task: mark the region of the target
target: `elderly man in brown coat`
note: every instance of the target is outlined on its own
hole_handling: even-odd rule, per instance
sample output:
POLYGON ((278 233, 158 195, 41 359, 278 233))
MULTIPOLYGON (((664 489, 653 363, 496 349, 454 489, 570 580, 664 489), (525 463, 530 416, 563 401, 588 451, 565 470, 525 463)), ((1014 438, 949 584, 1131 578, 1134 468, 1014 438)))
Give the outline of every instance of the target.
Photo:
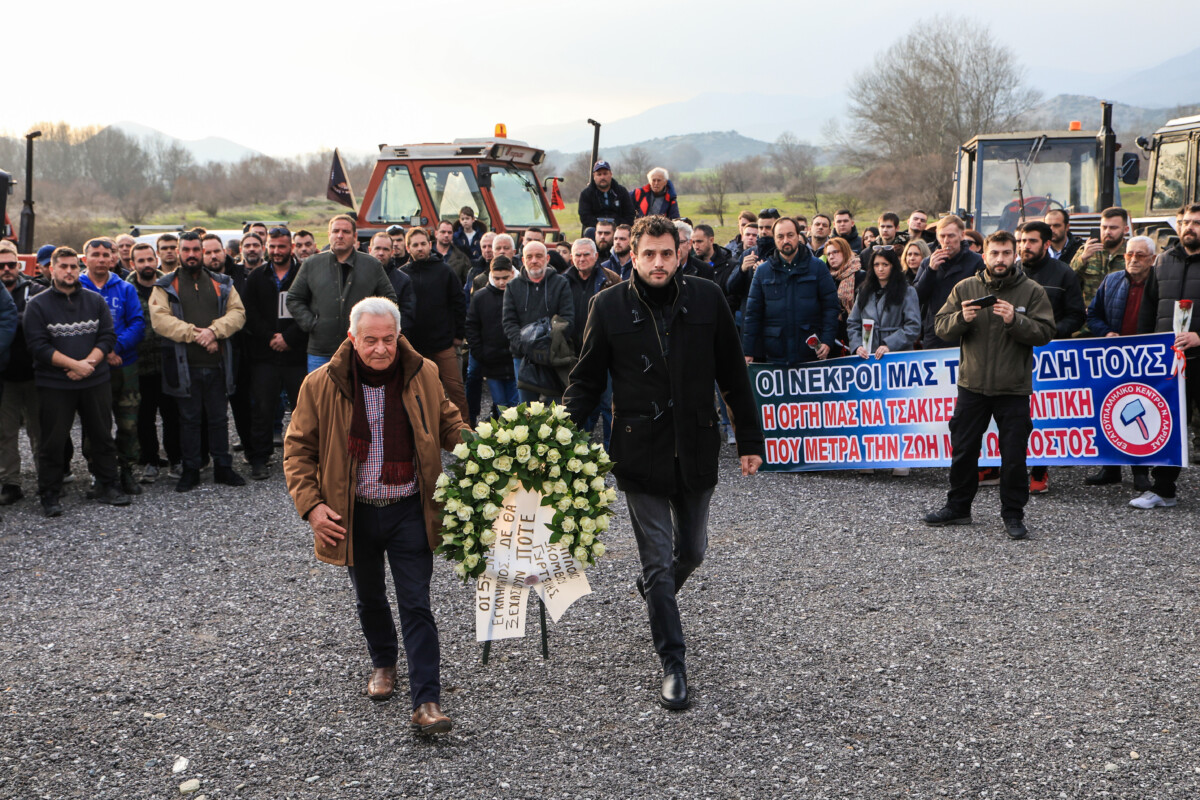
POLYGON ((452 721, 440 710, 440 655, 438 635, 429 600, 433 548, 440 542, 440 506, 431 499, 441 468, 440 448, 448 450, 461 441, 462 420, 457 407, 446 398, 436 364, 417 353, 400 333, 400 312, 390 299, 375 297, 359 301, 351 311, 349 335, 328 363, 307 376, 285 440, 284 472, 296 509, 313 529, 317 559, 347 568, 357 597, 357 611, 373 666, 366 693, 374 700, 390 699, 395 689, 398 652, 396 632, 386 594, 385 561, 390 565, 397 595, 413 710, 411 730, 422 735, 451 731, 452 721))

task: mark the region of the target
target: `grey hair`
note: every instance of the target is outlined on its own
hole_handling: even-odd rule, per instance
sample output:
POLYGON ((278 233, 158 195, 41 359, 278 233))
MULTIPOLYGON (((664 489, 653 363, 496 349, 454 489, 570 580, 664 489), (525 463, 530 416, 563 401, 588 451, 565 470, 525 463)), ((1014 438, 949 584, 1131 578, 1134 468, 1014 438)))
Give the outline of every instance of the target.
MULTIPOLYGON (((534 241, 530 241, 525 243, 522 249, 522 254, 528 254, 531 250, 536 251, 540 247, 543 253, 549 252, 542 241, 534 241)), ((493 246, 494 248, 494 241, 493 246)))
POLYGON ((594 253, 598 252, 596 244, 591 238, 584 237, 574 241, 571 247, 573 253, 578 246, 583 250, 587 250, 594 253))
POLYGON ((374 296, 363 299, 354 305, 350 313, 350 325, 349 329, 351 334, 357 336, 358 326, 360 319, 363 315, 384 316, 390 316, 394 319, 396 331, 399 332, 401 325, 401 315, 396 303, 385 297, 374 296))
POLYGON ((511 235, 504 233, 497 233, 493 240, 493 246, 502 239, 507 241, 509 246, 515 248, 515 243, 511 235))
POLYGON ((681 220, 674 220, 674 225, 679 233, 681 241, 684 239, 690 239, 692 235, 693 231, 691 226, 681 220))
POLYGON ((1157 252, 1156 242, 1150 236, 1136 236, 1131 238, 1127 241, 1126 248, 1136 243, 1144 245, 1148 250, 1150 255, 1155 255, 1157 252))
POLYGON ((647 179, 652 180, 656 175, 660 175, 665 180, 669 180, 669 172, 664 168, 660 167, 656 167, 647 172, 647 179))

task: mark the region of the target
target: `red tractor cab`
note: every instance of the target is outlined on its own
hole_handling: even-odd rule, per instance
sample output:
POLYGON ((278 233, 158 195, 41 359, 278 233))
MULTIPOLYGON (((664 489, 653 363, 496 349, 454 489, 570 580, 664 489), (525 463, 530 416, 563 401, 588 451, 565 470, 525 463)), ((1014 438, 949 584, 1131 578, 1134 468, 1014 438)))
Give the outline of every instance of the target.
POLYGON ((446 144, 381 145, 378 159, 357 214, 359 239, 364 241, 394 225, 419 226, 432 230, 441 220, 457 223, 461 208, 471 207, 479 221, 490 231, 510 233, 519 244, 521 234, 530 227, 541 228, 547 241, 556 240, 560 231, 543 186, 534 169, 544 161, 545 153, 525 143, 505 138, 502 126, 497 126, 497 135, 489 139, 459 139, 446 144))

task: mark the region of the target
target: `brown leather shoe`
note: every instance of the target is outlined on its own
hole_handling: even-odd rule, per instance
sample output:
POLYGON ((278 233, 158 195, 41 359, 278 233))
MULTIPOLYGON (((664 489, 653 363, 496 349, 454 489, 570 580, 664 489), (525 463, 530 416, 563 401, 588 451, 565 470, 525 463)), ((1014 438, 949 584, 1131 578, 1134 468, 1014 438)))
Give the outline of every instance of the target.
POLYGON ((413 713, 410 728, 411 732, 427 735, 451 732, 453 724, 452 720, 442 712, 438 703, 429 702, 421 705, 413 713))
POLYGON ((373 669, 367 685, 367 694, 372 700, 379 701, 390 699, 394 693, 397 676, 396 666, 382 668, 373 669))

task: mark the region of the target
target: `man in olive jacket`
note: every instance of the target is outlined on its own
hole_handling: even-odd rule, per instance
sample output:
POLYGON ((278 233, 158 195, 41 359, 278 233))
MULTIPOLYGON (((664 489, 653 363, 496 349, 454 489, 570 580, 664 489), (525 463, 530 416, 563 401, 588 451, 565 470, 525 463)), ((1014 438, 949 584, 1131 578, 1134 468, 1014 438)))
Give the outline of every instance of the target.
POLYGON ((923 521, 932 526, 971 524, 971 506, 978 487, 978 463, 982 439, 992 417, 997 421, 1001 459, 1000 496, 1005 529, 1010 538, 1021 539, 1028 535, 1023 519, 1029 492, 1025 455, 1032 426, 1029 403, 1032 392, 1033 348, 1047 344, 1056 335, 1055 316, 1045 290, 1016 267, 1015 238, 1006 231, 997 231, 985 240, 985 272, 958 282, 936 316, 935 334, 944 341, 960 340, 960 362, 958 370, 958 397, 950 424, 952 455, 950 486, 945 507, 926 515, 923 521), (994 295, 995 305, 985 306, 970 302, 994 295))
POLYGON ((730 309, 721 289, 709 280, 683 277, 679 272, 679 234, 673 222, 659 215, 639 219, 632 228, 633 278, 596 294, 586 324, 581 355, 571 374, 564 400, 575 423, 582 424, 595 409, 612 376, 613 422, 611 450, 618 487, 625 492, 643 569, 636 585, 647 602, 652 636, 664 673, 659 702, 669 709, 685 709, 690 703, 686 679, 685 648, 676 595, 690 574, 701 564, 706 548, 709 504, 717 481, 721 436, 712 393, 716 382, 735 420, 742 475, 754 474, 763 461, 764 443, 751 386, 730 309))
POLYGON ((393 301, 368 297, 351 310, 348 336, 332 357, 305 380, 284 443, 284 473, 296 509, 314 532, 316 558, 327 563, 346 566, 357 597, 358 614, 373 666, 366 693, 374 700, 390 699, 395 689, 399 645, 386 591, 385 564, 391 567, 399 610, 413 712, 410 730, 424 734, 448 732, 452 722, 440 709, 440 648, 429 597, 433 547, 440 542, 440 506, 432 497, 442 466, 440 449, 449 450, 461 441, 462 419, 442 389, 437 366, 417 353, 400 333, 400 314, 393 301))
POLYGON ((376 259, 357 250, 356 222, 350 215, 337 215, 329 222, 329 250, 313 255, 304 261, 287 294, 286 307, 301 329, 309 335, 307 368, 310 372, 328 361, 344 340, 349 324, 349 312, 357 302, 368 297, 381 296, 397 302, 395 291, 381 263, 376 259))

